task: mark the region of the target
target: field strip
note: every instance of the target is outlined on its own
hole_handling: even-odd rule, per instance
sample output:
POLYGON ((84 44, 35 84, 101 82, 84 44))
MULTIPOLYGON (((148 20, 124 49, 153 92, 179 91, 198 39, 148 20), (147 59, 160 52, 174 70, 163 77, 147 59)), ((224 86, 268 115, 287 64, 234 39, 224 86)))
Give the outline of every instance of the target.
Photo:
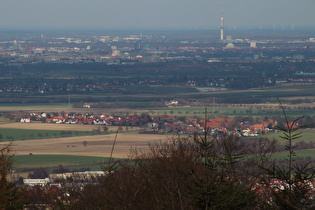
MULTIPOLYGON (((45 123, 18 123, 20 122, 16 123, 4 124, 0 125, 0 129, 10 128, 13 129, 21 129, 40 130, 57 130, 76 131, 93 131, 93 129, 98 129, 99 127, 102 132, 102 129, 103 125, 93 125, 73 124, 65 124, 45 123)), ((119 126, 106 126, 108 127, 108 131, 117 131, 118 127, 119 126)))
POLYGON ((41 107, 27 106, 15 106, 17 107, 11 106, 0 106, 0 112, 20 112, 24 111, 25 112, 61 112, 63 111, 67 113, 73 112, 78 113, 98 113, 107 114, 123 112, 123 113, 127 112, 131 113, 138 112, 145 112, 150 111, 145 109, 141 110, 129 108, 89 108, 91 109, 83 108, 62 108, 46 106, 41 107))
MULTIPOLYGON (((44 155, 69 155, 88 156, 109 157, 114 139, 115 134, 110 134, 106 135, 102 135, 75 137, 62 138, 48 139, 34 140, 16 141, 14 142, 13 151, 16 155, 28 155, 31 153, 34 155, 39 154, 44 155), (82 141, 87 141, 87 145, 85 148, 82 141)), ((149 143, 153 144, 156 142, 167 140, 167 137, 163 135, 137 134, 118 134, 116 143, 113 155, 113 157, 118 158, 125 158, 129 157, 131 149, 136 148, 143 151, 149 151, 149 143)), ((6 142, 1 142, 0 147, 2 147, 8 143, 6 142)))

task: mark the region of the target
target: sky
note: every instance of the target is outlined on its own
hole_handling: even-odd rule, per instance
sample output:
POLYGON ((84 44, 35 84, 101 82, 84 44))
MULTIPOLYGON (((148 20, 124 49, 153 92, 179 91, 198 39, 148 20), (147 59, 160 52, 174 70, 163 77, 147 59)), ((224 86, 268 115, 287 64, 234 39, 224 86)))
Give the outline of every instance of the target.
POLYGON ((52 29, 56 28, 83 29, 108 29, 115 28, 119 29, 142 28, 167 28, 180 29, 184 28, 197 29, 215 29, 220 27, 221 8, 223 8, 224 20, 224 28, 259 27, 265 28, 270 27, 296 27, 309 26, 315 29, 315 0, 0 0, 0 29, 52 29))

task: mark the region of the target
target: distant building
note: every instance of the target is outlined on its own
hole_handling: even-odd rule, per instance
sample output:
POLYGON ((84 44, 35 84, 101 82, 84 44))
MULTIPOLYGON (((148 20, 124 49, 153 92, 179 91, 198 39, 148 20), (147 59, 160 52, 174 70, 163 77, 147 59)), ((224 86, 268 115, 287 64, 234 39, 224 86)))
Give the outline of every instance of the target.
POLYGON ((18 45, 17 40, 14 40, 13 43, 13 47, 15 50, 18 49, 18 45))
POLYGON ((231 49, 235 48, 234 44, 232 43, 228 43, 225 48, 227 49, 231 49))
POLYGON ((118 50, 112 50, 112 57, 120 57, 120 51, 118 50))
POLYGON ((250 47, 252 48, 256 48, 256 41, 250 41, 250 47))
POLYGON ((165 104, 167 106, 176 106, 180 103, 176 100, 172 100, 170 101, 166 101, 165 104))
POLYGON ((260 55, 256 54, 253 56, 254 57, 252 58, 256 60, 260 58, 260 55))
POLYGON ((46 179, 23 179, 24 184, 28 186, 40 186, 42 187, 50 183, 50 179, 48 178, 44 178, 46 179))
POLYGON ((90 105, 88 103, 84 103, 83 108, 90 108, 90 105))
POLYGON ((293 55, 293 59, 296 60, 304 60, 305 58, 305 56, 300 54, 296 54, 298 55, 293 55))
POLYGON ((231 35, 227 35, 226 37, 226 41, 231 42, 232 40, 232 36, 231 35))
POLYGON ((90 180, 94 178, 105 176, 107 173, 108 172, 100 171, 87 171, 83 172, 72 172, 57 174, 50 174, 50 179, 54 180, 57 179, 67 179, 72 178, 76 180, 90 180))
POLYGON ((21 118, 20 122, 25 123, 30 123, 31 122, 30 118, 21 118))

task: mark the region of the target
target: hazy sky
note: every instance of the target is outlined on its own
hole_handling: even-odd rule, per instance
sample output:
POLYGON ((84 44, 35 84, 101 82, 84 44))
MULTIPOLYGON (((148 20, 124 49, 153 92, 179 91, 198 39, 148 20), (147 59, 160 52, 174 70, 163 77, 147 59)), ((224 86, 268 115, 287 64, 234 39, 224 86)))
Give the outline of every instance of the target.
POLYGON ((98 28, 102 29, 111 28, 150 28, 161 27, 182 28, 218 28, 220 24, 221 6, 224 10, 224 17, 225 27, 249 27, 270 26, 283 27, 283 25, 290 26, 294 24, 295 27, 304 26, 311 26, 315 28, 315 0, 0 0, 0 28, 33 28, 98 28))

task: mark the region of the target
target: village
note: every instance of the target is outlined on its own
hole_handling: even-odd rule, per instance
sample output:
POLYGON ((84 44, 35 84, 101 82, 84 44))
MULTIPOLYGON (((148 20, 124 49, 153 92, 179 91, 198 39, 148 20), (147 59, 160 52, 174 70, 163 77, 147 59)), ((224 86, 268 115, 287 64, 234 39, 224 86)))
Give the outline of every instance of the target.
POLYGON ((203 133, 206 129, 214 135, 223 135, 233 133, 238 136, 256 136, 270 132, 273 130, 274 126, 277 126, 277 121, 270 119, 266 119, 263 121, 246 121, 242 120, 238 121, 234 119, 226 117, 216 117, 212 119, 205 120, 197 117, 181 117, 165 114, 154 115, 149 113, 135 114, 94 114, 88 113, 84 114, 68 113, 47 113, 44 112, 40 113, 12 113, 10 118, 22 123, 40 122, 44 123, 67 124, 98 125, 103 126, 102 130, 105 131, 107 126, 124 126, 127 128, 136 127, 140 128, 139 133, 154 134, 176 133, 181 134, 203 133))

